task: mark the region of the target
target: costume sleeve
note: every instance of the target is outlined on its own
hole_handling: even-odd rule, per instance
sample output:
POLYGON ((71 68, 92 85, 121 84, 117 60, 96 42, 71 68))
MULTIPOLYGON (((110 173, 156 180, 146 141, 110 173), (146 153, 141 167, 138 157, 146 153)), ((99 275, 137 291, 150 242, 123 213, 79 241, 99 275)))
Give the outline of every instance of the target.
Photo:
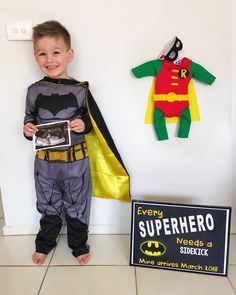
POLYGON ((33 124, 37 124, 36 119, 37 111, 35 103, 36 99, 36 98, 33 93, 32 89, 29 86, 26 99, 25 115, 24 120, 24 124, 29 123, 27 122, 32 122, 33 124))
POLYGON ((79 133, 82 135, 87 134, 91 131, 93 127, 92 126, 91 120, 89 116, 87 107, 86 106, 84 107, 80 107, 79 111, 79 115, 78 118, 79 118, 83 121, 85 125, 85 129, 84 132, 79 133))
MULTIPOLYGON (((88 110, 86 99, 84 99, 83 104, 84 105, 80 108, 81 118, 83 121, 85 125, 85 131, 81 134, 87 134, 93 129, 91 120, 89 115, 88 110)), ((90 92, 89 88, 88 91, 89 92, 90 92)))
MULTIPOLYGON (((26 100, 25 114, 24 121, 24 125, 29 122, 31 122, 36 125, 37 124, 36 120, 37 110, 35 104, 36 99, 36 95, 33 95, 33 92, 31 87, 29 87, 28 90, 26 100)), ((26 136, 23 132, 25 138, 28 140, 32 140, 32 137, 30 137, 26 136)))
POLYGON ((192 77, 197 79, 210 85, 215 81, 216 77, 206 70, 205 68, 198 64, 192 61, 190 65, 190 73, 192 77))
POLYGON ((147 76, 151 76, 155 77, 160 71, 163 63, 163 61, 159 59, 154 60, 150 61, 149 61, 136 67, 131 70, 134 75, 138 78, 146 77, 147 76))
MULTIPOLYGON (((78 106, 78 111, 75 117, 74 117, 70 120, 78 119, 80 119, 84 122, 85 126, 85 130, 83 132, 79 132, 78 134, 83 135, 87 134, 91 131, 93 127, 92 128, 92 123, 88 112, 88 108, 87 106, 86 99, 85 97, 84 99, 82 103, 78 100, 77 100, 79 107, 78 106)), ((85 96, 86 98, 86 93, 89 91, 88 88, 85 88, 84 90, 85 92, 85 96)), ((71 132, 73 132, 72 130, 71 132)), ((77 133, 76 131, 75 133, 77 133)))

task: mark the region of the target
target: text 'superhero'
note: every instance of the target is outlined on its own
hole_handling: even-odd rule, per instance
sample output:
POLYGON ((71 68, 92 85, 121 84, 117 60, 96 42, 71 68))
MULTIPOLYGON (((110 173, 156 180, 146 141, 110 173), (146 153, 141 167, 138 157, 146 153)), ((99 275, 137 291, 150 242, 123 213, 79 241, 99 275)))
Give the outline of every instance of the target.
POLYGON ((176 117, 180 118, 178 137, 184 138, 188 137, 191 124, 191 120, 199 120, 199 115, 194 88, 193 85, 192 78, 195 78, 210 85, 214 82, 215 77, 202 66, 185 57, 177 62, 167 60, 167 58, 152 60, 132 69, 133 74, 138 78, 149 76, 155 77, 151 93, 149 97, 149 109, 147 109, 146 118, 146 123, 151 123, 151 119, 154 125, 158 140, 163 140, 168 139, 168 136, 166 128, 166 122, 165 118, 171 118, 176 117))

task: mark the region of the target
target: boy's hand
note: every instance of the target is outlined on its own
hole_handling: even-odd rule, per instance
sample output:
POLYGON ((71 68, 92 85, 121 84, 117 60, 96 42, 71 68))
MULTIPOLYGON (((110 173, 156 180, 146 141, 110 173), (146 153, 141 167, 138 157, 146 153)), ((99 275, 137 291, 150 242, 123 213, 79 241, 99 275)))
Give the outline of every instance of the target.
POLYGON ((84 124, 83 120, 79 119, 76 119, 72 120, 69 124, 69 126, 71 130, 72 131, 80 133, 85 131, 85 122, 84 124))
POLYGON ((33 137, 33 136, 38 130, 37 128, 33 123, 29 122, 25 124, 23 129, 24 133, 27 137, 33 137))

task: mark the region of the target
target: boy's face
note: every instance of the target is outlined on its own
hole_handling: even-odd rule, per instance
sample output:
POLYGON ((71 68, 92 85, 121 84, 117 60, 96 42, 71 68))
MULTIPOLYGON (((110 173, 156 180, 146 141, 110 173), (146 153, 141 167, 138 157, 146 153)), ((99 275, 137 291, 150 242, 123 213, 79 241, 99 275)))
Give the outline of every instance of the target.
POLYGON ((61 78, 68 79, 67 68, 68 64, 73 60, 74 54, 73 49, 68 49, 62 37, 45 36, 37 40, 34 45, 35 55, 36 61, 41 69, 45 75, 51 78, 57 78, 57 79, 61 78))

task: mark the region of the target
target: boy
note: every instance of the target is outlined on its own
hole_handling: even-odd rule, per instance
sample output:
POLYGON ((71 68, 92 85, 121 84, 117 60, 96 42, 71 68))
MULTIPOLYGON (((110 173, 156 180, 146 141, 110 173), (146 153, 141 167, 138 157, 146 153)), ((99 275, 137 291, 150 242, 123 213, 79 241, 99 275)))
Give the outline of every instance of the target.
POLYGON ((87 149, 84 135, 91 131, 92 125, 89 117, 85 99, 88 91, 88 85, 69 78, 67 70, 69 63, 74 59, 74 53, 71 48, 70 35, 65 27, 56 21, 48 21, 33 27, 33 40, 35 59, 45 77, 28 88, 26 104, 26 112, 24 122, 24 136, 30 140, 37 131, 36 125, 63 120, 70 120, 69 126, 71 131, 71 147, 38 151, 35 160, 35 182, 37 201, 37 209, 42 215, 40 222, 40 230, 36 237, 36 250, 32 257, 33 262, 39 265, 43 264, 47 255, 56 245, 56 241, 62 225, 62 217, 64 213, 67 226, 68 244, 80 265, 86 264, 90 258, 89 248, 87 244, 89 219, 91 199, 91 181, 87 149))

